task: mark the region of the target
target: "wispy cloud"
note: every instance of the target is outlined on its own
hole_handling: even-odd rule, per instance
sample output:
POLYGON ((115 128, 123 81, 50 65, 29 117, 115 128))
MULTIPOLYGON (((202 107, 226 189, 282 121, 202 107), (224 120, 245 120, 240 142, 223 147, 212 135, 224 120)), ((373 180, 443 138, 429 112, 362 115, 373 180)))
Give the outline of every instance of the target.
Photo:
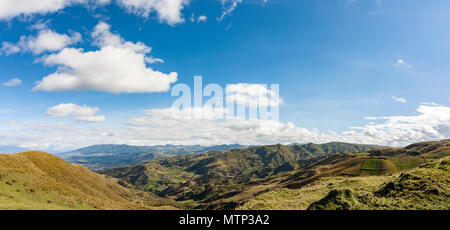
MULTIPOLYGON (((183 144, 188 145, 199 144, 206 145, 238 143, 243 144, 259 144, 290 143, 294 142, 301 143, 307 142, 322 143, 333 141, 360 143, 366 143, 395 146, 403 146, 415 142, 448 138, 450 134, 450 107, 434 104, 421 104, 417 109, 417 114, 408 116, 371 117, 365 126, 351 127, 346 131, 339 133, 332 131, 325 133, 315 129, 309 129, 289 123, 276 122, 272 120, 224 119, 214 119, 214 117, 205 117, 197 119, 182 119, 174 118, 171 108, 146 110, 144 114, 135 117, 128 121, 128 125, 123 128, 102 128, 71 126, 41 126, 37 127, 19 126, 0 132, 0 144, 18 145, 33 148, 37 147, 68 148, 73 148, 101 143, 140 145, 171 144, 183 144)), ((56 109, 55 114, 62 115, 75 115, 74 109, 56 109)), ((179 111, 182 115, 191 113, 191 109, 187 108, 179 111)))
POLYGON ((101 110, 97 107, 90 107, 86 105, 80 106, 75 104, 69 103, 65 104, 63 103, 52 107, 47 110, 46 114, 51 116, 60 117, 65 117, 72 116, 73 119, 78 121, 93 122, 101 122, 106 120, 105 116, 99 115, 95 115, 101 110))
POLYGON ((47 51, 58 51, 70 45, 77 43, 81 41, 81 34, 77 32, 72 33, 70 36, 66 34, 60 34, 52 30, 48 29, 46 24, 42 23, 38 23, 31 27, 38 30, 37 36, 21 36, 19 41, 16 43, 7 42, 3 42, 1 50, 4 55, 9 55, 21 52, 31 52, 36 55, 40 54, 47 51))
POLYGON ((8 80, 9 81, 3 83, 4 86, 9 87, 17 86, 22 84, 22 80, 21 80, 17 78, 15 78, 8 80))
POLYGON ((38 0, 40 1, 32 0, 2 0, 0 3, 0 20, 4 19, 8 20, 18 16, 26 16, 36 14, 43 14, 55 12, 60 10, 68 6, 78 4, 83 4, 93 6, 105 4, 110 2, 110 0, 38 0))
POLYGON ((404 98, 395 96, 392 96, 392 99, 397 102, 401 103, 405 103, 408 101, 404 98))
POLYGON ((40 1, 32 0, 2 0, 0 3, 0 19, 7 20, 20 16, 28 16, 36 14, 44 14, 57 12, 67 7, 75 5, 83 5, 90 8, 97 7, 114 2, 125 9, 127 12, 135 14, 142 17, 148 18, 151 13, 155 12, 160 22, 172 25, 184 22, 181 11, 185 6, 189 4, 189 0, 38 0, 40 1))
POLYGON ((396 63, 395 62, 394 67, 400 68, 404 68, 407 69, 412 68, 412 65, 408 64, 407 62, 402 59, 398 59, 396 63))
POLYGON ((268 89, 267 86, 258 84, 238 83, 240 84, 233 84, 227 85, 227 95, 226 99, 227 103, 232 103, 234 102, 238 104, 244 104, 251 107, 264 106, 279 106, 283 101, 278 97, 278 93, 272 89, 268 89))
POLYGON ((242 3, 242 0, 220 0, 223 8, 224 8, 224 10, 219 18, 217 18, 218 21, 222 21, 224 18, 226 16, 230 14, 235 10, 238 5, 238 4, 242 3))
POLYGON ((192 23, 196 23, 205 22, 207 21, 207 17, 208 16, 204 15, 195 16, 195 14, 192 14, 190 18, 190 20, 192 23))
POLYGON ((155 12, 157 13, 160 22, 164 22, 170 25, 173 25, 184 22, 184 20, 181 12, 184 7, 189 4, 189 0, 117 0, 118 4, 124 7, 127 11, 145 18, 149 17, 150 13, 155 12))

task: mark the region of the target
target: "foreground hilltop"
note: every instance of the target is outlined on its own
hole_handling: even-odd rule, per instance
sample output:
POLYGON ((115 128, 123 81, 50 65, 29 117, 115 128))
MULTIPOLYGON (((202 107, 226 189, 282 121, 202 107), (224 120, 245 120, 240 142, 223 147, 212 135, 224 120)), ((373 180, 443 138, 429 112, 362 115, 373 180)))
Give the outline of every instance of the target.
POLYGON ((338 164, 327 164, 319 163, 309 169, 327 168, 329 170, 345 163, 348 166, 329 174, 303 186, 292 186, 296 183, 281 186, 271 191, 249 199, 242 203, 238 209, 248 210, 261 209, 292 209, 296 210, 315 209, 417 209, 441 209, 446 210, 450 209, 450 140, 423 142, 410 145, 404 148, 383 148, 369 151, 368 153, 354 154, 351 160, 340 160, 338 164))
POLYGON ((292 145, 274 145, 219 151, 212 151, 202 154, 171 157, 103 171, 98 174, 81 165, 70 164, 55 156, 43 152, 29 151, 17 154, 0 154, 0 209, 173 209, 177 208, 200 209, 450 209, 450 140, 439 141, 415 143, 404 148, 394 148, 343 143, 292 145))
POLYGON ((299 189, 292 189, 284 188, 275 190, 250 199, 237 209, 244 210, 265 210, 269 209, 292 210, 368 210, 387 209, 391 210, 400 209, 439 209, 446 210, 450 209, 450 157, 446 157, 442 159, 432 160, 416 168, 410 169, 392 176, 366 176, 352 177, 334 176, 321 178, 299 189))
POLYGON ((47 153, 35 151, 28 151, 23 153, 13 154, 0 154, 0 209, 167 209, 174 208, 172 202, 141 191, 130 189, 118 184, 115 180, 93 172, 83 166, 79 165, 70 164, 59 158, 47 153))

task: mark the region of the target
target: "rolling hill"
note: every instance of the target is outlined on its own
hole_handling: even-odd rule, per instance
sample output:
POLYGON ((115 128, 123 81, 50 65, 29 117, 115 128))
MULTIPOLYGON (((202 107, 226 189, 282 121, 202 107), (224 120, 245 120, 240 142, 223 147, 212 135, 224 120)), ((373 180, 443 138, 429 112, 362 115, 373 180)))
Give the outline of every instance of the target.
POLYGON ((13 154, 0 154, 0 209, 119 209, 175 209, 176 204, 169 200, 163 199, 151 194, 124 187, 116 182, 118 181, 93 172, 83 166, 70 164, 55 156, 43 152, 33 151, 28 151, 23 153, 13 154))
POLYGON ((449 210, 450 206, 450 140, 426 142, 413 144, 401 149, 395 148, 385 148, 373 150, 363 154, 353 154, 352 159, 344 159, 335 164, 327 164, 333 161, 326 159, 305 170, 318 169, 322 168, 321 176, 315 180, 310 177, 310 183, 299 184, 302 180, 298 182, 286 180, 271 191, 254 197, 242 202, 238 209, 246 210, 265 209, 292 209, 296 210, 315 209, 435 209, 449 210), (348 165, 341 171, 339 165, 348 165), (331 168, 334 172, 330 173, 331 168))
POLYGON ((416 143, 403 148, 394 148, 333 142, 325 144, 283 145, 271 145, 184 155, 158 159, 123 167, 103 170, 98 174, 79 164, 70 164, 58 157, 43 152, 31 151, 15 154, 0 154, 0 209, 213 209, 404 209, 450 209, 450 140, 416 143))
POLYGON ((219 151, 224 150, 242 148, 246 146, 236 145, 238 144, 230 145, 204 146, 196 145, 189 146, 175 145, 140 146, 120 145, 114 145, 111 144, 107 145, 95 145, 82 148, 68 152, 56 154, 61 158, 71 163, 77 164, 81 164, 92 170, 96 170, 112 168, 121 166, 134 164, 145 161, 162 158, 181 155, 202 153, 215 150, 219 151))
POLYGON ((271 178, 277 178, 285 172, 293 172, 337 153, 355 153, 369 151, 380 146, 341 143, 335 142, 321 145, 311 144, 286 146, 278 144, 279 145, 262 146, 240 149, 236 149, 221 151, 212 151, 204 154, 192 155, 186 155, 155 160, 144 163, 101 171, 100 172, 123 180, 133 185, 137 188, 154 193, 162 197, 167 197, 177 200, 191 208, 227 208, 222 205, 234 206, 250 196, 269 188, 258 186, 271 178), (230 197, 237 198, 230 201, 230 197), (242 198, 235 197, 239 194, 242 198))
POLYGON ((449 156, 442 159, 434 159, 416 168, 410 169, 392 176, 371 176, 349 177, 337 176, 323 177, 299 189, 293 189, 283 188, 272 191, 250 199, 237 209, 244 210, 265 210, 269 209, 294 210, 372 210, 384 209, 391 210, 401 209, 406 210, 437 209, 448 210, 450 207, 450 169, 449 156))

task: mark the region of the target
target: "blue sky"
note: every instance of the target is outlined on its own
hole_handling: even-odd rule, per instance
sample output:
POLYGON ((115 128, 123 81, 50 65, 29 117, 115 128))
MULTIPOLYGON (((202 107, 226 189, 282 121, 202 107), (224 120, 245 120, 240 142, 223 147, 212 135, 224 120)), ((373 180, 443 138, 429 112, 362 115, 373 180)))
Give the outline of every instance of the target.
MULTIPOLYGON (((300 0, 296 1, 280 0, 210 0, 172 1, 172 5, 158 8, 143 0, 135 0, 137 5, 126 5, 119 0, 104 1, 84 0, 63 1, 59 6, 53 3, 37 8, 7 0, 0 14, 0 42, 2 46, 0 58, 0 138, 0 144, 43 149, 68 149, 91 144, 114 143, 146 145, 171 143, 176 144, 217 144, 221 143, 266 144, 272 143, 345 141, 395 145, 403 145, 417 141, 450 138, 449 78, 450 42, 450 2, 443 0, 425 2, 417 0, 300 0), (280 105, 280 123, 242 121, 240 132, 221 122, 213 121, 171 126, 171 120, 164 116, 156 117, 157 112, 169 107, 176 97, 170 97, 170 87, 178 83, 193 85, 193 75, 202 75, 204 84, 279 84, 282 101, 280 105), (146 68, 165 74, 176 73, 176 81, 168 83, 154 82, 167 76, 153 79, 151 85, 161 85, 151 92, 120 92, 83 86, 63 88, 52 85, 35 90, 40 81, 52 74, 65 72, 73 57, 62 61, 62 53, 70 49, 82 49, 81 53, 99 52, 112 44, 107 41, 108 36, 121 37, 121 44, 116 46, 124 50, 126 42, 145 45, 151 52, 136 51, 136 55, 163 59, 163 63, 145 63, 146 68), (53 40, 40 44, 34 42, 39 34, 50 31, 59 35, 59 47, 53 40), (96 28, 102 35, 92 36, 96 28), (64 107, 54 107, 61 104, 72 104, 64 107), (129 132, 142 134, 130 137, 129 132), (101 29, 99 24, 110 26, 101 29)), ((131 77, 142 69, 127 69, 127 63, 123 63, 124 78, 131 77)), ((105 74, 104 80, 108 83, 111 76, 105 74)))

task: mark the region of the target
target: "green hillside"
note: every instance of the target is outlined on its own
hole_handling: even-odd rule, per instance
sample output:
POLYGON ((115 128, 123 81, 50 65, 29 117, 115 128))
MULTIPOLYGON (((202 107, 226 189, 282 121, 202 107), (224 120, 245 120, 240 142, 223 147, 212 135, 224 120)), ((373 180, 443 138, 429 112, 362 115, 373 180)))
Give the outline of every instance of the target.
MULTIPOLYGON (((262 183, 262 180, 267 180, 285 172, 296 170, 312 164, 330 155, 341 152, 346 153, 354 153, 367 151, 379 147, 371 145, 362 145, 335 142, 321 145, 311 144, 286 146, 280 144, 222 151, 212 151, 205 154, 180 156, 161 159, 135 165, 107 170, 100 172, 123 180, 143 190, 152 192, 160 196, 174 199, 194 208, 219 208, 217 203, 244 192, 250 187, 262 183)), ((230 206, 235 206, 234 201, 230 201, 230 206)))
POLYGON ((449 152, 450 140, 418 143, 402 148, 391 148, 340 143, 293 145, 275 145, 218 151, 211 151, 203 154, 176 156, 103 171, 99 175, 80 165, 68 163, 57 157, 43 152, 31 151, 15 154, 0 154, 0 209, 205 209, 448 209, 450 203, 449 152))
MULTIPOLYGON (((289 186, 282 186, 269 192, 258 195, 245 201, 238 209, 291 209, 295 210, 318 209, 439 209, 449 210, 450 206, 450 154, 449 149, 450 141, 425 142, 414 144, 401 149, 379 149, 371 151, 369 155, 365 154, 355 154, 359 157, 352 160, 360 159, 358 164, 348 165, 347 169, 324 176, 304 186, 293 187, 289 186)), ((341 164, 346 161, 340 160, 341 164)), ((321 167, 330 167, 325 165, 321 167)))
POLYGON ((173 209, 176 203, 143 192, 121 186, 115 180, 95 173, 80 165, 72 165, 57 157, 46 153, 34 151, 29 151, 17 154, 0 154, 0 209, 118 209, 173 209))
POLYGON ((243 210, 258 210, 277 209, 284 210, 288 209, 293 210, 320 209, 365 209, 369 210, 380 209, 439 209, 448 210, 450 207, 450 169, 449 156, 444 159, 428 162, 417 168, 411 169, 393 176, 374 176, 344 177, 340 176, 324 177, 300 189, 290 189, 284 188, 275 190, 250 199, 244 204, 237 209, 243 210))

